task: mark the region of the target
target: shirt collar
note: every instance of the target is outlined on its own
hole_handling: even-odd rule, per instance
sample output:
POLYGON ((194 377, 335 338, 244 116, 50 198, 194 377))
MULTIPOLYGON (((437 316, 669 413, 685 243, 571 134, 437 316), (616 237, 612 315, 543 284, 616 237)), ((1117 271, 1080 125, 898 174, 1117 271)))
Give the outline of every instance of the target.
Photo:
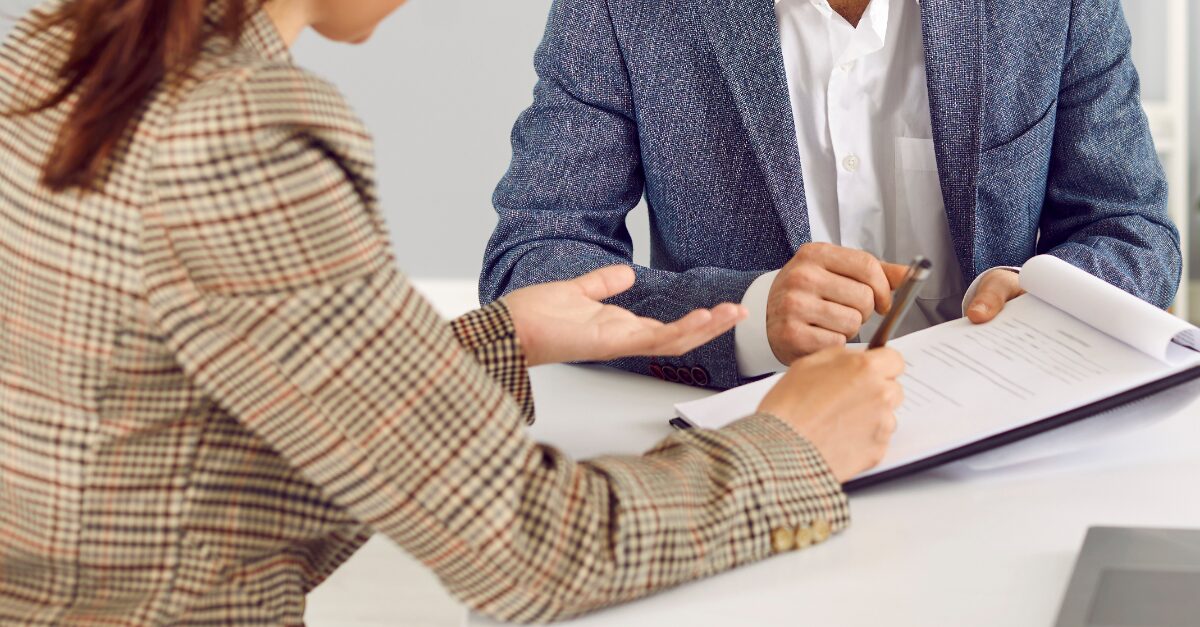
MULTIPOLYGON (((862 18, 870 28, 862 28, 863 22, 855 30, 855 35, 847 49, 843 51, 842 57, 839 63, 850 62, 883 48, 886 39, 889 16, 891 9, 892 0, 872 0, 868 6, 862 18)), ((834 11, 827 0, 808 0, 825 18, 832 18, 834 11)), ((919 6, 922 0, 910 0, 919 6)), ((774 0, 775 6, 785 0, 774 0)), ((801 2, 806 0, 791 0, 801 2)))
MULTIPOLYGON (((832 11, 832 8, 828 4, 828 0, 811 0, 818 9, 821 9, 823 4, 823 11, 832 11)), ((921 5, 921 0, 913 0, 917 5, 921 5)), ((774 0, 774 4, 779 4, 782 0, 774 0)), ((873 0, 872 4, 875 4, 874 0, 873 0)))

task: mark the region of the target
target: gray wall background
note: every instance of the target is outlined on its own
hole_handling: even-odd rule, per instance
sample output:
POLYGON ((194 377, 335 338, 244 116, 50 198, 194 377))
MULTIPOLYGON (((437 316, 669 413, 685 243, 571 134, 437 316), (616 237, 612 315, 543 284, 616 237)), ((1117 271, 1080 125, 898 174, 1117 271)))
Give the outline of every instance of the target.
MULTIPOLYGON (((1166 4, 1160 0, 1122 0, 1134 37, 1134 56, 1142 81, 1143 98, 1158 100, 1166 97, 1168 88, 1165 64, 1167 51, 1160 42, 1167 18, 1166 4)), ((1192 249, 1188 252, 1194 280, 1200 278, 1196 273, 1200 265, 1200 210, 1196 207, 1200 199, 1200 39, 1193 38, 1190 43, 1190 58, 1191 66, 1190 95, 1191 117, 1189 122, 1190 142, 1189 169, 1190 177, 1192 249)), ((1188 32, 1200 35, 1200 3, 1192 3, 1190 14, 1191 22, 1188 32)))
MULTIPOLYGON (((535 78, 530 61, 542 32, 551 0, 413 0, 383 25, 371 42, 359 47, 330 44, 311 34, 304 36, 294 49, 298 63, 333 81, 341 88, 376 136, 381 195, 401 265, 413 276, 435 278, 474 278, 478 273, 483 249, 495 221, 489 200, 494 186, 508 165, 510 128, 518 113, 529 103, 535 78)), ((1166 15, 1161 0, 1123 0, 1135 35, 1135 57, 1142 74, 1146 98, 1160 97, 1166 90, 1165 51, 1157 45, 1166 15)), ((1193 79, 1191 163, 1193 207, 1200 196, 1200 38, 1192 41, 1193 79)), ((641 258, 647 253, 645 207, 631 213, 630 222, 641 258)), ((35 4, 36 0, 0 0, 0 14, 14 17, 35 4)), ((1191 32, 1200 34, 1200 5, 1193 9, 1191 32)), ((1200 219, 1193 218, 1194 241, 1200 243, 1200 219)), ((0 18, 0 36, 8 29, 11 20, 0 18)), ((1200 268, 1200 251, 1192 250, 1193 265, 1200 268)))
POLYGON ((490 201, 494 187, 506 170, 510 158, 509 135, 517 115, 529 104, 536 77, 530 60, 543 32, 551 0, 411 0, 379 28, 370 42, 358 47, 330 43, 309 32, 293 50, 298 63, 337 83, 375 134, 381 196, 401 266, 414 277, 478 277, 484 248, 496 221, 490 201))

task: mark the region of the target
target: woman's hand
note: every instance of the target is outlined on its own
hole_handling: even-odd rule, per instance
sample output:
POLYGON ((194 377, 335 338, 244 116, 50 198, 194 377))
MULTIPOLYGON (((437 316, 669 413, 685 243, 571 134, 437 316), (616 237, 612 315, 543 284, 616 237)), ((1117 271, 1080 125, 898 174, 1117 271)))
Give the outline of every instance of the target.
POLYGON ((514 322, 518 337, 530 365, 584 361, 602 361, 631 356, 678 356, 706 343, 729 330, 748 315, 742 306, 726 303, 709 310, 699 309, 670 324, 638 316, 620 307, 602 304, 604 300, 621 293, 633 286, 636 276, 631 267, 619 265, 600 269, 573 280, 532 286, 515 291, 504 298, 514 322))
POLYGON ((900 354, 887 348, 861 352, 836 348, 826 350, 796 361, 760 404, 759 411, 773 415, 787 422, 818 449, 839 481, 844 482, 879 463, 896 428, 895 410, 903 400, 903 389, 895 379, 902 374, 905 364, 900 354))

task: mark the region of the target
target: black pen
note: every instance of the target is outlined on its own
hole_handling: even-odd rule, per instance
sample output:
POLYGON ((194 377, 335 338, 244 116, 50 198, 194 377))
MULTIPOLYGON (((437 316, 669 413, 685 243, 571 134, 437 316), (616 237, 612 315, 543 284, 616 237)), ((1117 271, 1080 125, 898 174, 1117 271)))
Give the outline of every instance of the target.
POLYGON ((911 307, 923 283, 931 274, 932 262, 922 256, 916 256, 909 267, 904 279, 894 296, 892 306, 873 336, 869 344, 869 349, 877 349, 886 345, 896 327, 911 307))

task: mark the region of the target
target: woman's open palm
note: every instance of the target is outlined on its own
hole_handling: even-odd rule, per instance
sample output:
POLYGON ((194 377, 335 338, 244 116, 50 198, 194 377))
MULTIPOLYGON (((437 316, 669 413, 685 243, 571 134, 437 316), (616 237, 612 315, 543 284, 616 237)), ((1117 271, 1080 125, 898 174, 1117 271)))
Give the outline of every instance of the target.
POLYGON ((640 317, 625 309, 601 302, 631 288, 637 276, 629 266, 617 265, 599 269, 576 279, 532 286, 512 292, 504 300, 512 315, 518 336, 531 366, 550 363, 609 360, 629 356, 673 356, 680 355, 708 342, 729 330, 746 316, 745 308, 727 302, 710 309, 698 309, 671 324, 640 317))

